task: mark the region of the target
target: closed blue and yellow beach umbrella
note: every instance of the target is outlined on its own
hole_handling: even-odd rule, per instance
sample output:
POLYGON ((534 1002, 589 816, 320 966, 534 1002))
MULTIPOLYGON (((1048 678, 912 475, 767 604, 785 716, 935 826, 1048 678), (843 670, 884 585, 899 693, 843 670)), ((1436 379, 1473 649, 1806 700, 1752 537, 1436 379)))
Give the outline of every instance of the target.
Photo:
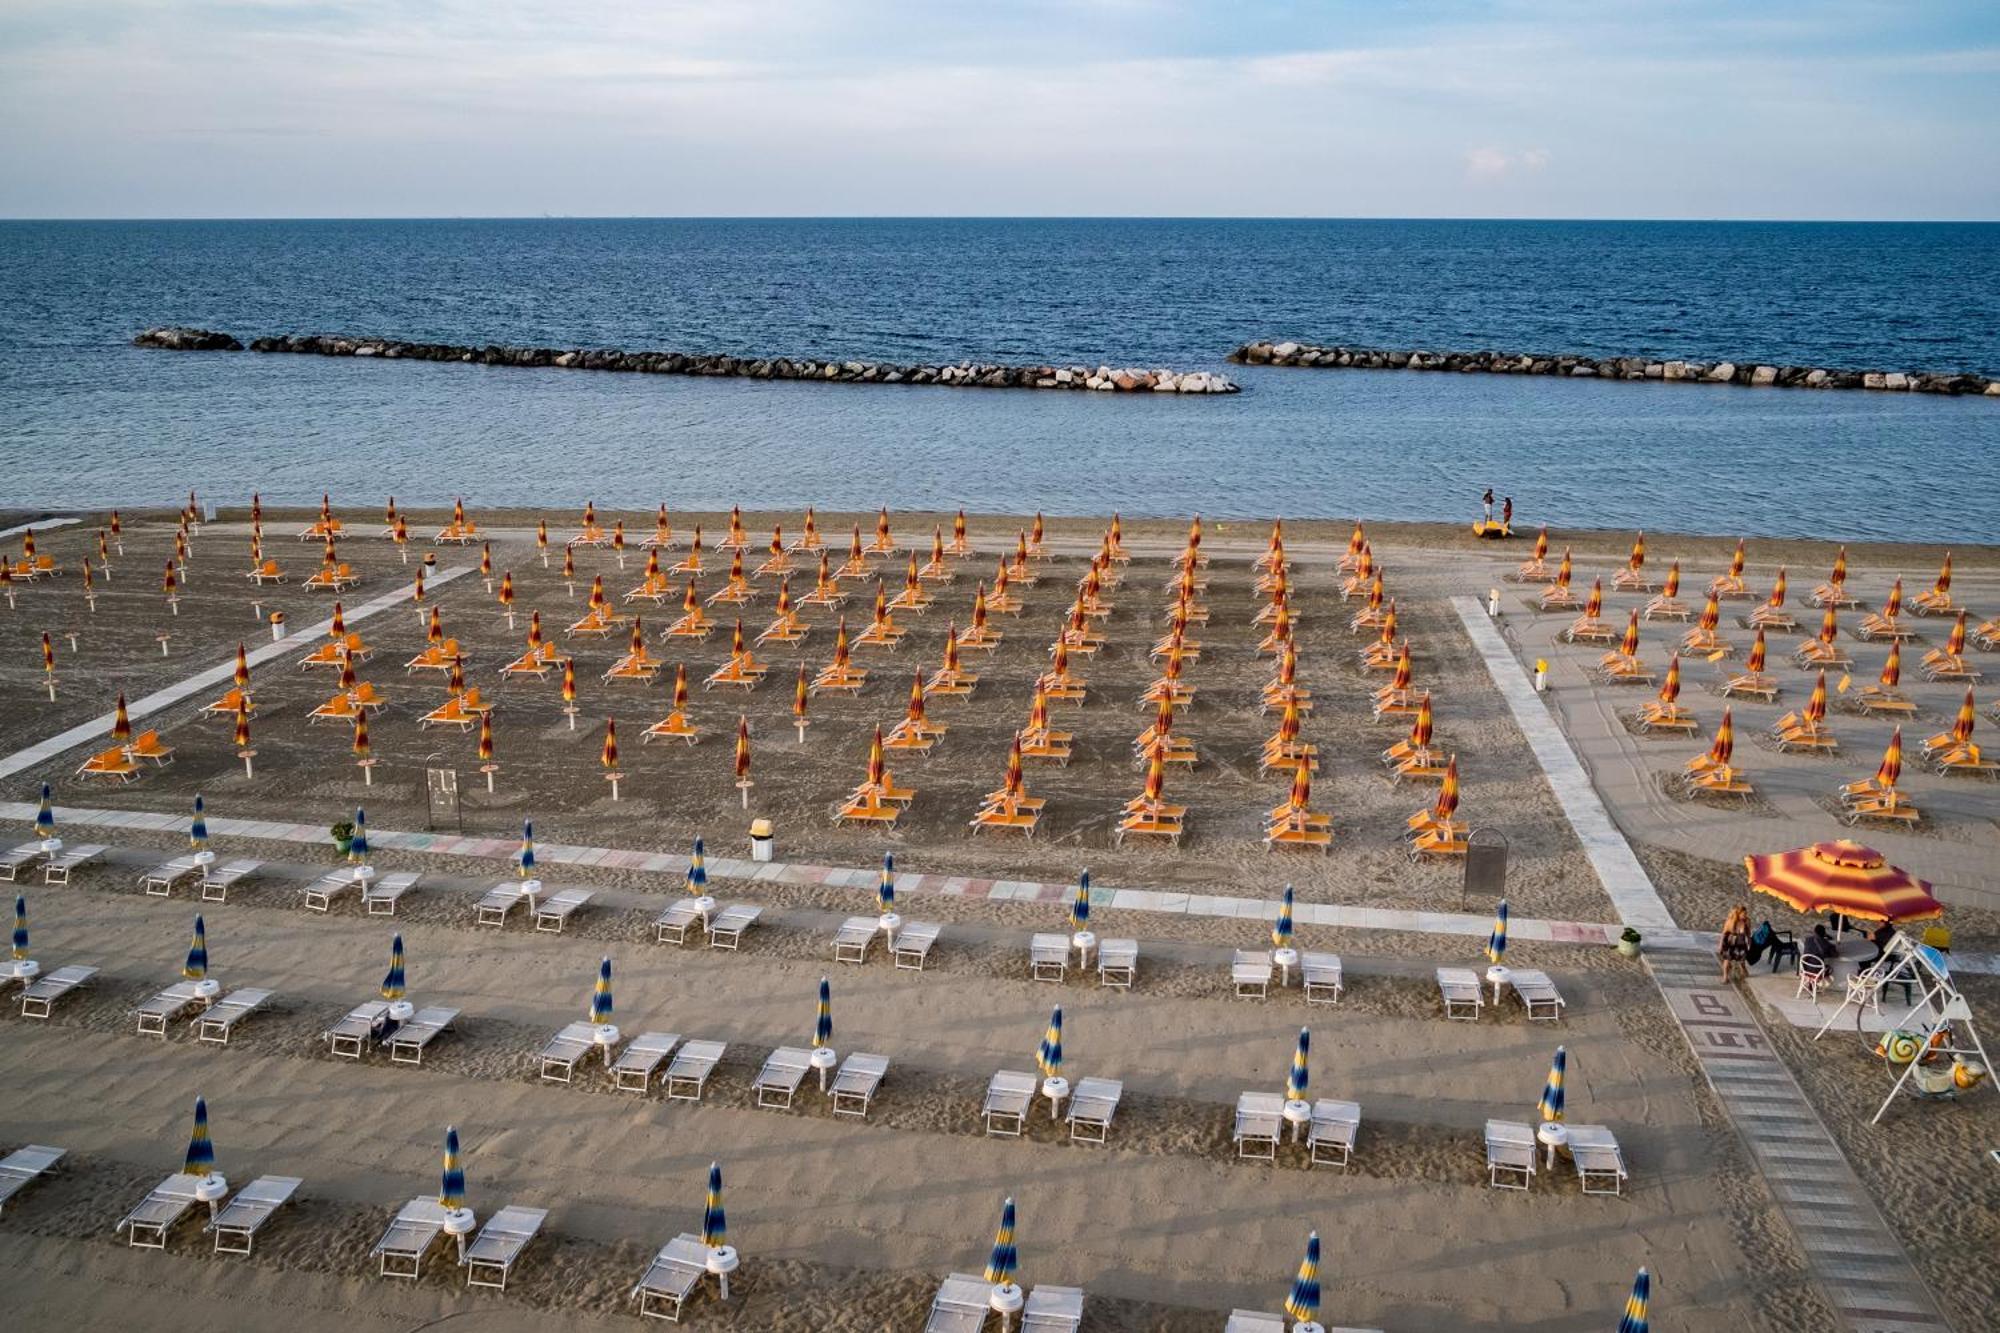
POLYGON ((984 1273, 985 1282, 997 1286, 1013 1283, 1018 1270, 1018 1258, 1015 1245, 1015 1202, 1010 1196, 1004 1201, 1000 1222, 984 1273))
POLYGON ((722 1174, 719 1162, 712 1162, 708 1174, 706 1199, 702 1227, 702 1244, 711 1249, 721 1249, 727 1245, 727 1232, 723 1198, 722 1174))
POLYGON ((1073 931, 1081 931, 1086 930, 1090 915, 1091 876, 1089 869, 1081 871, 1071 904, 1070 919, 1073 931))
POLYGON ((11 955, 15 961, 26 960, 28 956, 29 936, 25 895, 17 894, 15 905, 15 918, 12 936, 11 955))
POLYGON ((589 1016, 591 1023, 601 1026, 609 1024, 613 1018, 614 1002, 612 983, 612 963, 608 956, 601 959, 590 1003, 589 1016))
POLYGON ((1637 1273, 1632 1291, 1626 1303, 1617 1333, 1648 1333, 1648 1316, 1650 1300, 1650 1277, 1647 1269, 1642 1267, 1637 1273))
POLYGON ((1303 1101, 1307 1098, 1309 1086, 1310 1029, 1302 1026, 1299 1033, 1293 1059, 1288 1076, 1286 1093, 1288 1100, 1303 1101))
POLYGON ((895 893, 895 874, 892 853, 884 853, 878 881, 878 908, 884 914, 894 911, 895 893))
POLYGON ((1284 1305, 1285 1314, 1299 1323, 1315 1322, 1320 1304, 1320 1285, 1318 1277, 1320 1254, 1320 1238, 1315 1230, 1310 1233, 1303 1259, 1284 1305))
POLYGON ((1566 1064, 1566 1049, 1560 1046, 1555 1051, 1549 1075, 1539 1102, 1540 1116, 1544 1122, 1559 1122, 1563 1120, 1564 1106, 1564 1076, 1566 1064))
POLYGON ((55 821, 52 804, 52 790, 50 784, 44 782, 41 787, 40 801, 34 824, 36 835, 44 841, 55 837, 55 821))
POLYGON ((1506 948, 1509 912, 1508 902, 1503 898, 1497 905, 1493 926, 1485 947, 1485 955, 1491 964, 1500 964, 1506 948))
POLYGON ((206 946, 205 921, 201 915, 197 915, 194 922, 190 945, 181 974, 188 980, 201 981, 207 979, 208 965, 208 954, 206 946))
POLYGON ((357 807, 353 822, 353 833, 349 851, 349 861, 356 864, 365 864, 369 853, 369 847, 366 834, 365 809, 357 807))
POLYGON ((524 879, 533 878, 536 862, 536 856, 532 820, 524 821, 523 833, 518 856, 520 878, 524 879))
POLYGON ((404 943, 401 934, 396 934, 392 941, 391 963, 380 988, 380 994, 383 1000, 393 1003, 405 999, 405 974, 404 943))
POLYGON ((448 1211, 458 1211, 465 1207, 466 1180, 461 1161, 459 1138, 455 1127, 448 1127, 446 1132, 439 1204, 448 1211))
POLYGON ((189 831, 190 846, 197 851, 205 850, 209 835, 205 817, 205 800, 199 792, 194 798, 193 813, 189 831))
POLYGON ((1059 1077, 1063 1060, 1062 1039, 1063 1015, 1061 1006, 1056 1006, 1052 1011, 1050 1019, 1037 1053, 1037 1065, 1044 1078, 1059 1077))
POLYGON ((830 1043, 833 1029, 831 1011, 830 981, 824 975, 819 981, 815 1024, 812 1044, 814 1048, 822 1048, 830 1043))
POLYGON ((213 1173, 215 1164, 214 1148, 210 1137, 208 1111, 204 1097, 196 1097, 193 1126, 181 1174, 199 1177, 207 1177, 213 1173))
POLYGON ((703 839, 697 835, 694 842, 689 865, 685 879, 685 885, 688 892, 697 895, 704 893, 707 880, 703 839))
POLYGON ((1291 947, 1294 933, 1294 888, 1288 884, 1284 890, 1278 915, 1271 932, 1271 938, 1274 948, 1286 949, 1291 947))

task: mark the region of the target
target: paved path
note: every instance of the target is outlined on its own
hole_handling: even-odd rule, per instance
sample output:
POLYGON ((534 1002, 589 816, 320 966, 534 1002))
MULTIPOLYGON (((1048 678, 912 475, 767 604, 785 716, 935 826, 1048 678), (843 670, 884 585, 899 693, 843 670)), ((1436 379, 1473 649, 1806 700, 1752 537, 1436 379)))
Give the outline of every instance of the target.
MULTIPOLYGON (((1713 963, 1686 950, 1648 952, 1648 968, 1686 1039, 1804 1248, 1812 1271, 1848 1327, 1858 1333, 1909 1333, 1948 1329, 1922 1279, 1790 1072, 1772 1050, 1745 994, 1718 981, 1713 963)), ((1651 932, 1672 919, 1527 674, 1477 599, 1460 596, 1452 603, 1541 764, 1559 802, 1622 918, 1651 932)))
POLYGON ((1590 778, 1524 670, 1476 597, 1454 596, 1451 603, 1542 768, 1555 795, 1622 921, 1648 934, 1676 930, 1674 920, 1593 787, 1590 778))
POLYGON ((1929 1291, 1792 1075, 1772 1050, 1743 993, 1718 982, 1713 964, 1684 953, 1649 955, 1648 965, 1705 1073, 1800 1240, 1812 1271, 1848 1328, 1860 1333, 1909 1333, 1948 1329, 1929 1291))
MULTIPOLYGON (((77 748, 103 740, 112 726, 113 715, 108 713, 82 723, 45 740, 0 758, 0 780, 9 777, 77 748)), ((135 722, 189 698, 231 682, 235 666, 233 653, 226 661, 127 703, 129 718, 135 722)), ((287 637, 247 651, 247 658, 252 667, 314 646, 331 628, 330 618, 291 633, 287 637)), ((345 621, 351 626, 408 600, 414 587, 407 584, 352 609, 343 609, 345 621)), ((472 571, 472 565, 441 569, 427 578, 432 590, 472 571)))
POLYGON ((0 540, 31 532, 39 532, 76 524, 83 520, 72 517, 44 519, 0 529, 0 540))

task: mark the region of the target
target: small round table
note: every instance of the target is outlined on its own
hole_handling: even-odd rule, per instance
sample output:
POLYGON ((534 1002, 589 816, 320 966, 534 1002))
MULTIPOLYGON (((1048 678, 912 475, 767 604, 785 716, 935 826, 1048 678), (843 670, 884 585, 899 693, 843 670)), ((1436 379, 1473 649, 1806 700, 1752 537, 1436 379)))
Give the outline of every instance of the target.
POLYGON ((1283 1105, 1282 1114, 1284 1119, 1291 1128, 1293 1142, 1297 1142, 1305 1127, 1312 1119, 1312 1107, 1309 1101, 1301 1099, 1287 1099, 1283 1105))
POLYGON ((1272 953, 1272 961, 1281 971, 1281 987, 1288 987, 1290 971, 1299 964, 1299 952, 1294 948, 1288 946, 1274 949, 1272 953))
POLYGON ((1497 1007, 1500 1002, 1502 988, 1511 982, 1511 970, 1502 964, 1494 964, 1487 969, 1486 977, 1493 989, 1493 1004, 1497 1007))
POLYGON ((1561 1121, 1545 1121, 1537 1127, 1536 1134, 1537 1140, 1547 1148, 1547 1168, 1552 1170, 1555 1166, 1557 1150, 1567 1146, 1569 1135, 1566 1127, 1561 1121))

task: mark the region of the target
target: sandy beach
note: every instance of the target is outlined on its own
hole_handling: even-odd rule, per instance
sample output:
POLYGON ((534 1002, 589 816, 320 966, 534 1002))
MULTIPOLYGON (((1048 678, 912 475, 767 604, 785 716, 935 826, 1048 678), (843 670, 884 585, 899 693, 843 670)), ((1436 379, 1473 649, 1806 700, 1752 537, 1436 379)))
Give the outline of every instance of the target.
MULTIPOLYGON (((767 909, 740 954, 654 943, 651 919, 682 890, 672 877, 573 864, 548 877, 598 894, 561 936, 474 925, 475 896, 513 870, 492 857, 385 852, 374 864, 426 876, 393 919, 300 910, 299 887, 337 859, 332 845, 233 836, 216 849, 270 863, 206 914, 213 975, 278 993, 226 1048, 135 1035, 129 1010, 177 976, 194 903, 140 894, 135 876, 186 838, 75 825, 66 836, 115 844, 69 886, 30 889, 35 957, 104 969, 45 1024, 6 1017, 0 1142, 65 1145, 64 1170, 11 1202, 0 1238, 30 1308, 105 1327, 144 1290, 167 1294, 157 1326, 272 1326, 401 1328, 449 1318, 494 1328, 631 1323, 629 1290, 657 1245, 699 1225, 703 1169, 726 1164, 731 1240, 746 1258, 731 1301, 695 1306, 696 1327, 915 1329, 945 1273, 979 1271, 1003 1195, 1018 1200, 1023 1279, 1084 1286, 1090 1330, 1216 1329, 1231 1308, 1276 1309, 1309 1228, 1323 1235, 1327 1323, 1388 1329, 1606 1326, 1642 1264, 1654 1271, 1656 1328, 1828 1328, 1837 1316, 1645 967, 1600 946, 1517 940, 1507 962, 1547 970, 1569 1003, 1561 1024, 1528 1024, 1511 999, 1469 1024, 1442 1018, 1432 968, 1484 966, 1479 939, 1420 929, 1299 928, 1299 947, 1340 951, 1349 981, 1338 1007, 1231 995, 1230 950, 1269 946, 1267 921, 1100 909, 1092 928, 1140 940, 1145 963, 1132 992, 1029 979, 1027 933, 1065 929, 1061 905, 926 893, 903 910, 946 931, 928 971, 831 963, 833 929, 874 902, 862 888, 724 881, 713 892, 767 909), (444 1259, 414 1285, 374 1277, 366 1253, 400 1202, 433 1191, 444 1124, 460 1127, 475 1208, 531 1203, 551 1213, 504 1294, 470 1293, 444 1259), (269 1171, 307 1180, 247 1261, 215 1256, 190 1224, 163 1255, 126 1249, 111 1224, 179 1159, 194 1095, 209 1099, 222 1167, 238 1182, 269 1171), (594 1063, 569 1087, 537 1079, 534 1052, 585 1009, 596 964, 614 958, 620 1027, 728 1041, 729 1052, 700 1106, 611 1093, 594 1063), (1565 1165, 1521 1193, 1488 1188, 1480 1132, 1487 1118, 1530 1120, 1555 1045, 1568 1050, 1568 1120, 1614 1128, 1632 1172, 1621 1198, 1585 1197, 1565 1165), (1311 1024, 1314 1095, 1358 1100, 1365 1119, 1351 1168, 1239 1162, 1229 1135, 1238 1092, 1281 1089, 1299 1027, 1311 1024), (1028 1069, 1052 1003, 1065 1006, 1066 1074, 1123 1079, 1126 1096, 1108 1146, 1070 1144, 1040 1106, 1023 1141, 984 1135, 978 1100, 995 1069, 1028 1069), (807 1039, 817 978, 832 978, 836 1049, 888 1054, 893 1068, 867 1123, 832 1119, 816 1092, 792 1112, 757 1109, 749 1087, 768 1051, 807 1039), (331 1059, 317 1034, 374 992, 395 930, 408 944, 411 998, 463 1011, 421 1068, 331 1059)), ((1423 913, 1491 913, 1453 864, 1411 865, 1398 835, 1436 788, 1389 781, 1375 758, 1408 724, 1370 721, 1367 699, 1388 676, 1361 665, 1337 568, 1351 523, 1286 523, 1318 805, 1335 818, 1328 855, 1267 852, 1258 834, 1286 779, 1259 773, 1265 679, 1253 579, 1269 524, 1212 524, 1195 702, 1177 719, 1201 760, 1166 786, 1191 812, 1180 848, 1112 843, 1117 811, 1144 778, 1130 755, 1185 521, 1124 522, 1130 552, 1082 704, 1054 715, 1077 739, 1067 767, 1028 766, 1028 789, 1049 803, 1033 841, 965 827, 992 788, 1105 520, 1050 520, 1049 553, 995 651, 966 655, 981 680, 971 699, 930 702, 949 733, 928 757, 891 755, 895 780, 919 793, 891 835, 834 824, 876 724, 891 725, 1027 519, 972 515, 974 548, 897 651, 857 650, 865 691, 812 699, 804 742, 792 727, 792 680, 831 657, 833 616, 814 609, 804 645, 752 649, 770 672, 754 692, 701 689, 728 654, 731 607, 707 641, 657 639, 679 608, 619 600, 641 577, 651 512, 602 508, 633 549, 578 549, 575 596, 559 573, 575 514, 548 515, 553 568, 537 558, 531 512, 474 513, 518 596, 512 632, 477 568, 481 546, 438 548, 431 600, 495 711, 496 792, 485 792, 471 733, 418 727, 447 694, 441 674, 404 672, 426 635, 406 601, 354 621, 388 706, 371 719, 372 782, 354 765, 347 726, 308 721, 336 679, 286 658, 253 669, 255 779, 235 757, 229 722, 196 715, 219 687, 136 720, 174 748, 174 762, 122 787, 73 776, 94 742, 14 771, 4 796, 24 802, 47 780, 59 807, 184 813, 198 791, 214 817, 328 824, 365 804, 371 829, 424 830, 426 766, 458 769, 467 837, 511 840, 530 817, 542 843, 743 857, 750 817, 774 821, 781 860, 949 877, 1148 888, 1423 913), (600 680, 625 638, 564 639, 597 575, 621 614, 637 609, 666 668, 652 684, 600 680), (576 728, 549 680, 502 683, 533 609, 578 665, 576 728), (686 661, 699 744, 640 740, 666 711, 674 663, 686 661), (749 720, 755 785, 745 812, 730 767, 737 717, 749 720), (617 720, 622 780, 614 802, 600 760, 605 718, 617 720)), ((1819 793, 1873 770, 1890 724, 1837 712, 1838 758, 1776 755, 1751 738, 1803 695, 1790 663, 1777 704, 1736 706, 1739 762, 1754 766, 1760 798, 1742 809, 1689 805, 1659 783, 1705 745, 1721 704, 1692 662, 1685 697, 1705 724, 1694 740, 1638 737, 1621 720, 1653 691, 1598 685, 1586 669, 1602 651, 1553 640, 1569 617, 1534 610, 1535 587, 1508 580, 1533 537, 1495 545, 1438 526, 1367 525, 1463 787, 1462 815, 1509 838, 1507 898, 1517 919, 1616 924, 1619 913, 1451 601, 1500 589, 1503 630, 1522 667, 1551 662, 1550 710, 1681 928, 1709 932, 1743 895, 1740 855, 1844 834, 1819 793)), ((200 532, 175 616, 158 587, 172 520, 127 513, 123 555, 87 612, 73 564, 96 549, 95 521, 36 534, 70 574, 22 586, 0 625, 0 718, 13 752, 270 641, 269 612, 310 627, 333 600, 301 590, 319 546, 292 538, 311 514, 265 512, 265 550, 291 577, 260 595, 247 578, 246 516, 231 508, 200 532), (57 700, 45 694, 41 633, 58 645, 57 700)), ((1976 1328, 1997 1295, 1976 1270, 2000 1207, 1974 1156, 2000 1123, 1991 1089, 1870 1127, 1882 1066, 1852 1038, 1830 1048, 1766 1015, 1774 1045, 1955 1324, 1976 1328)), ((2000 948, 1994 787, 1909 767, 1924 825, 1864 836, 1939 886, 1960 956, 2000 948)), ((354 608, 407 587, 410 574, 374 513, 342 505, 354 608)), ((1911 739, 1947 726, 1964 689, 1912 669, 1949 623, 1925 619, 1905 670, 1911 739)), ((1856 593, 1872 608, 1895 575, 1926 589, 1942 549, 1852 545, 1856 593)), ((1652 536, 1649 568, 1679 558, 1693 599, 1729 561, 1734 538, 1652 536)), ((1788 563, 1797 606, 1831 560, 1827 543, 1752 541, 1753 585, 1788 563)), ((1631 533, 1569 532, 1580 592, 1623 564, 1631 533)), ((1982 615, 2000 603, 2000 551, 1957 548, 1958 591, 1982 615)), ((705 529, 704 596, 723 584, 725 515, 674 514, 676 534, 705 529)), ((951 515, 893 513, 896 539, 922 558, 951 515)), ((801 515, 744 513, 754 571, 776 521, 795 536, 801 515)), ((819 515, 836 562, 874 515, 819 515)), ((751 639, 772 617, 769 577, 742 618, 751 639)), ((1662 660, 1683 625, 1647 625, 1645 655, 1662 660)), ((1873 681, 1884 649, 1858 644, 1853 679, 1873 681)), ((849 629, 866 624, 873 582, 853 585, 849 629)), ((1987 976, 1966 985, 1980 1018, 1998 997, 1987 976)), ((1797 929, 1804 919, 1766 898, 1751 909, 1797 929)), ((877 562, 892 596, 907 557, 877 562)), ((419 538, 447 515, 411 514, 419 538)))

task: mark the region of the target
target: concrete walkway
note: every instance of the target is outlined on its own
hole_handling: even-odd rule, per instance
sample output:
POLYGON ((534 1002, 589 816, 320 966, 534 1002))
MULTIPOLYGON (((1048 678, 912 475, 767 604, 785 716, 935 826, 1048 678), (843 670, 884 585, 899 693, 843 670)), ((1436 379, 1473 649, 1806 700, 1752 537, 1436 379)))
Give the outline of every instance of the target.
MULTIPOLYGON (((105 739, 113 723, 113 714, 108 713, 72 727, 47 739, 0 758, 0 779, 7 778, 73 750, 105 739)), ((127 703, 129 717, 134 723, 192 697, 227 684, 234 677, 234 654, 228 660, 127 703)), ((293 632, 285 638, 247 651, 247 658, 252 667, 314 647, 331 627, 330 617, 293 632)), ((407 584, 351 609, 342 608, 345 620, 351 626, 409 600, 414 586, 407 584)), ((470 572, 476 567, 468 565, 439 570, 427 579, 432 590, 470 572)))

